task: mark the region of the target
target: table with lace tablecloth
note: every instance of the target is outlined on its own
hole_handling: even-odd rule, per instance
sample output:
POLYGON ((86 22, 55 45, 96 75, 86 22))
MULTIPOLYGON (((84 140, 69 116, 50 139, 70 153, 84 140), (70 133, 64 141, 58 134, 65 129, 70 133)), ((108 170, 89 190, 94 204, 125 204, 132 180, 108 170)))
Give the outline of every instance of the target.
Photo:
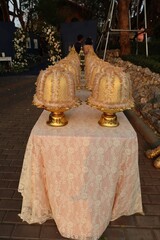
POLYGON ((61 127, 51 127, 46 124, 50 113, 44 110, 32 130, 27 145, 18 189, 21 193, 23 197, 22 207, 20 217, 29 223, 42 223, 49 219, 54 219, 58 229, 62 236, 79 240, 98 239, 111 221, 116 219, 123 215, 131 215, 137 213, 143 213, 142 206, 141 194, 138 163, 138 145, 136 133, 131 125, 123 113, 117 113, 118 120, 120 125, 114 128, 101 127, 98 123, 101 113, 100 111, 91 108, 83 103, 80 107, 67 111, 65 114, 68 121, 68 125, 61 127))

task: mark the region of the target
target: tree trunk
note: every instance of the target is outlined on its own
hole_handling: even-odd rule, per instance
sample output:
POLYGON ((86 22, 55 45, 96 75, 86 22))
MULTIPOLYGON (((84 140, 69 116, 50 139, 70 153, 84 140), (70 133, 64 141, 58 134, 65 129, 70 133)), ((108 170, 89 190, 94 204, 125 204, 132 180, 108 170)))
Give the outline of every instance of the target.
POLYGON ((8 7, 6 0, 0 0, 0 3, 3 16, 3 21, 6 22, 10 22, 10 19, 8 7))
MULTIPOLYGON (((128 30, 129 30, 129 6, 131 1, 129 0, 119 0, 118 4, 119 20, 119 29, 128 30)), ((121 31, 120 34, 120 54, 121 56, 128 55, 131 53, 130 37, 130 33, 127 31, 121 31)))

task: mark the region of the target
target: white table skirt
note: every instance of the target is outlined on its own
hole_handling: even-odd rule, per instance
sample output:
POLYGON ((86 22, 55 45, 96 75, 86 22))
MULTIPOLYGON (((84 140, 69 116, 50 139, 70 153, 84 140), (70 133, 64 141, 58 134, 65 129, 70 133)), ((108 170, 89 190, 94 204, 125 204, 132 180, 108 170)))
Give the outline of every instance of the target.
POLYGON ((69 122, 66 126, 58 128, 51 127, 46 124, 49 114, 46 110, 43 112, 33 128, 27 144, 21 176, 19 184, 19 190, 23 197, 22 209, 20 216, 23 220, 29 223, 42 223, 49 219, 54 219, 62 236, 75 239, 84 240, 98 240, 108 225, 110 221, 114 220, 123 215, 131 215, 135 213, 143 213, 140 186, 138 162, 138 146, 136 133, 123 113, 116 113, 120 124, 118 127, 112 128, 102 127, 97 123, 102 113, 84 104, 79 107, 68 111, 65 114, 69 122))

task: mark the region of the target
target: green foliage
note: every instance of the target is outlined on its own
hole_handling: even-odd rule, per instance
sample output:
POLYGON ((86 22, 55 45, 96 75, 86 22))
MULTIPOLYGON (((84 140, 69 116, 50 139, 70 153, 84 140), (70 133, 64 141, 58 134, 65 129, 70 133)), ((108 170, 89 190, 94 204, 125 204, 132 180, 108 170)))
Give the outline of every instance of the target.
POLYGON ((40 55, 32 54, 34 53, 31 54, 27 53, 26 57, 28 64, 29 62, 29 67, 31 67, 37 64, 38 62, 39 64, 42 60, 42 57, 40 55))
POLYGON ((125 56, 124 55, 123 60, 129 61, 136 65, 142 66, 143 67, 147 67, 152 71, 158 73, 160 73, 160 61, 155 60, 157 59, 156 55, 155 58, 153 55, 151 56, 146 57, 145 55, 127 55, 129 56, 125 56))
POLYGON ((145 41, 141 43, 138 43, 138 54, 136 55, 135 56, 136 49, 136 45, 137 43, 135 42, 132 43, 132 55, 127 56, 123 56, 123 60, 126 60, 131 62, 135 64, 143 67, 147 67, 152 71, 158 73, 160 73, 160 40, 156 39, 152 37, 151 39, 152 40, 148 42, 148 51, 149 53, 147 58, 145 54, 146 52, 146 45, 145 41))
POLYGON ((11 71, 17 73, 24 72, 28 70, 28 65, 26 61, 24 59, 24 62, 13 61, 13 63, 11 71))
POLYGON ((93 18, 97 19, 106 20, 106 15, 108 10, 107 10, 109 6, 109 1, 101 0, 78 0, 80 1, 76 1, 83 6, 91 12, 92 12, 92 14, 93 18))
MULTIPOLYGON (((69 7, 70 5, 70 3, 65 0, 39 0, 39 4, 38 2, 37 7, 38 15, 39 15, 49 24, 56 26, 63 22, 68 15, 70 15, 70 11, 74 11, 69 7), (65 8, 65 11, 61 12, 59 10, 62 6, 64 10, 65 8)), ((84 6, 85 11, 90 13, 84 16, 88 19, 89 18, 105 20, 106 18, 107 10, 106 6, 106 1, 102 0, 91 0, 93 1, 87 0, 78 0, 80 1, 75 1, 75 4, 77 4, 83 8, 84 6)))
POLYGON ((64 19, 61 18, 58 13, 58 10, 60 6, 63 6, 64 2, 64 0, 39 0, 39 4, 38 4, 36 9, 37 9, 39 16, 44 19, 47 23, 52 25, 55 26, 59 25, 64 19))
MULTIPOLYGON (((152 36, 151 41, 148 42, 148 49, 149 55, 160 55, 160 40, 156 39, 153 37, 152 36)), ((145 41, 141 43, 138 43, 138 53, 141 54, 145 54, 145 47, 146 49, 145 41)))
POLYGON ((38 5, 39 0, 21 0, 20 3, 21 1, 21 6, 22 10, 26 11, 27 10, 33 9, 34 8, 37 3, 38 5))
POLYGON ((9 69, 7 64, 7 67, 5 62, 1 62, 0 65, 0 76, 7 72, 10 72, 11 71, 10 67, 9 69))
POLYGON ((153 33, 156 39, 160 39, 160 22, 158 22, 154 27, 153 33))

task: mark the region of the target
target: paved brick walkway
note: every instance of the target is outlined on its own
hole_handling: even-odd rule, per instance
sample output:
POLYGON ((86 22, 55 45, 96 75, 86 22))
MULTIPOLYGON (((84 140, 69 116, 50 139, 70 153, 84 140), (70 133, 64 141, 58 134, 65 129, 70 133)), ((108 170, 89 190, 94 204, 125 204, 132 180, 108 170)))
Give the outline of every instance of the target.
MULTIPOLYGON (((25 222, 22 222, 18 215, 20 212, 22 200, 21 196, 17 191, 26 144, 31 130, 42 111, 41 109, 38 109, 31 104, 34 91, 35 76, 0 78, 1 93, 0 128, 0 240, 9 239, 32 240, 61 240, 65 239, 60 235, 54 222, 55 221, 48 221, 42 225, 36 224, 30 225, 25 222)), ((106 240, 160 240, 160 170, 155 169, 152 164, 152 161, 147 159, 144 155, 144 151, 149 148, 149 147, 138 133, 139 147, 139 164, 143 202, 145 216, 137 215, 126 217, 122 217, 113 222, 108 226, 101 239, 106 240)))

